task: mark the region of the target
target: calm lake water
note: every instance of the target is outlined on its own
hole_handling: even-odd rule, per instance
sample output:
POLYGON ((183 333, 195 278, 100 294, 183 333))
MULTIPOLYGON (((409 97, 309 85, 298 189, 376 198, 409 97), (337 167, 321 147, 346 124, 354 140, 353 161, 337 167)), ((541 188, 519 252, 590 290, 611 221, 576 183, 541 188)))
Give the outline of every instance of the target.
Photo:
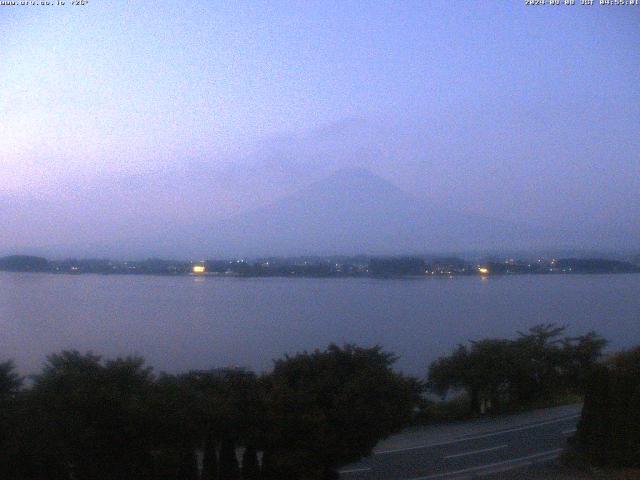
POLYGON ((424 375, 429 362, 464 341, 489 336, 510 336, 537 323, 552 322, 567 324, 572 335, 594 329, 610 340, 612 349, 640 344, 640 275, 511 276, 482 279, 478 277, 435 278, 412 280, 339 279, 261 279, 29 274, 0 272, 0 361, 12 357, 23 374, 38 371, 47 354, 64 349, 90 350, 108 357, 135 353, 144 356, 156 370, 171 372, 234 365, 244 366, 260 371, 271 369, 272 360, 285 354, 335 343, 354 342, 364 346, 379 344, 401 356, 396 368, 412 374, 424 375))

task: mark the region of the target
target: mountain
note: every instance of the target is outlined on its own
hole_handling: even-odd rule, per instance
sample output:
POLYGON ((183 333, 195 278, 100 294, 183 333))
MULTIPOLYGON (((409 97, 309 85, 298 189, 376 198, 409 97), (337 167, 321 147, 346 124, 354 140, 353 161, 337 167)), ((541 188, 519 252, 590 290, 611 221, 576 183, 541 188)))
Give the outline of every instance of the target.
POLYGON ((548 239, 532 227, 441 208, 416 198, 383 179, 365 170, 345 170, 312 184, 268 206, 218 222, 211 222, 188 230, 191 238, 182 240, 185 250, 199 256, 251 255, 359 254, 396 254, 472 250, 498 250, 532 248, 545 245, 548 239))

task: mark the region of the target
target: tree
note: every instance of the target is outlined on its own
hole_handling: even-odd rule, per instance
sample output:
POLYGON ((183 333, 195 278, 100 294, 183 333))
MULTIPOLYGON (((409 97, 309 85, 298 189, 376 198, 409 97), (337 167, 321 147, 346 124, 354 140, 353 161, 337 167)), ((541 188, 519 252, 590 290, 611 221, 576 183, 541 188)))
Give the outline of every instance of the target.
POLYGON ((164 471, 171 471, 173 463, 183 465, 186 451, 193 452, 200 450, 204 453, 202 478, 208 480, 239 478, 239 467, 235 452, 236 445, 256 445, 262 436, 264 412, 263 400, 256 376, 251 372, 239 369, 214 369, 194 371, 179 375, 162 375, 156 385, 154 397, 154 416, 159 419, 157 436, 161 447, 161 457, 165 459, 164 471))
POLYGON ((628 420, 631 431, 630 430, 628 449, 629 458, 634 460, 632 466, 636 467, 640 467, 640 385, 637 385, 634 393, 631 399, 629 407, 629 415, 628 420))
POLYGON ((414 257, 392 257, 388 258, 372 258, 369 263, 369 271, 372 275, 379 276, 404 276, 408 275, 417 276, 421 276, 425 275, 426 265, 422 258, 414 257))
POLYGON ((90 353, 83 355, 75 351, 65 351, 59 354, 49 356, 43 372, 34 378, 34 386, 26 398, 29 421, 25 428, 30 444, 30 454, 37 459, 35 468, 46 478, 111 479, 142 477, 150 472, 152 443, 149 434, 146 398, 152 379, 151 369, 145 367, 142 358, 130 357, 103 363, 100 357, 90 353))
POLYGON ((240 471, 238 461, 236 454, 236 446, 234 441, 228 438, 227 438, 222 441, 220 450, 219 471, 219 476, 220 480, 239 480, 240 476, 240 471))
POLYGON ((198 474, 196 452, 191 446, 187 445, 179 451, 179 462, 178 467, 177 480, 198 480, 198 474))
POLYGON ((296 480, 296 476, 288 472, 283 472, 278 469, 278 462, 275 458, 271 448, 266 448, 263 453, 260 475, 262 480, 279 480, 282 478, 287 478, 292 480, 296 480))
POLYGON ((590 462, 597 465, 607 465, 617 467, 640 467, 640 346, 632 350, 618 354, 603 365, 593 370, 590 376, 583 410, 576 436, 576 448, 590 462))
POLYGON ((256 449, 252 446, 248 446, 243 453, 242 462, 242 480, 258 480, 260 477, 260 472, 257 455, 256 449))
POLYGON ((431 364, 428 375, 429 384, 433 391, 444 396, 452 389, 465 389, 469 395, 472 411, 480 413, 483 405, 489 402, 496 407, 510 395, 510 379, 514 376, 515 360, 515 350, 509 341, 498 339, 488 339, 471 343, 471 349, 461 344, 451 356, 440 358, 431 364))
POLYGON ((49 270, 49 263, 45 258, 25 255, 14 255, 0 258, 0 270, 27 272, 41 272, 49 270))
MULTIPOLYGON (((194 386, 190 374, 176 376, 174 375, 162 374, 152 387, 149 403, 149 412, 153 420, 150 433, 153 439, 155 455, 154 459, 156 476, 160 478, 188 478, 194 474, 196 449, 201 448, 205 449, 204 474, 208 475, 212 471, 217 475, 217 462, 212 465, 212 458, 208 456, 211 449, 215 450, 215 445, 207 435, 211 428, 204 414, 209 406, 204 395, 194 386)), ((218 478, 214 476, 209 480, 218 478)))
POLYGON ((529 329, 528 333, 518 332, 519 336, 512 344, 514 352, 513 360, 515 368, 510 383, 513 399, 520 405, 528 405, 539 399, 549 398, 564 387, 564 382, 567 365, 566 364, 570 359, 563 355, 560 344, 564 341, 558 337, 566 330, 566 326, 558 326, 551 323, 538 325, 529 329))
POLYGON ((15 371, 15 367, 12 361, 0 362, 0 451, 3 453, 0 456, 0 478, 10 478, 16 470, 17 466, 15 463, 17 457, 14 444, 11 440, 15 440, 16 434, 19 430, 19 425, 16 425, 16 418, 19 413, 19 404, 17 403, 16 396, 22 384, 23 380, 15 371))
POLYGON ((8 395, 16 393, 22 384, 23 380, 15 371, 15 364, 11 360, 0 363, 0 396, 8 395))
POLYGON ((590 369, 596 364, 606 343, 600 336, 593 332, 577 337, 560 337, 566 327, 550 324, 533 326, 527 333, 520 332, 517 339, 486 339, 470 342, 470 346, 460 345, 451 355, 439 358, 428 367, 428 384, 433 392, 444 395, 453 390, 464 389, 469 395, 472 412, 481 413, 488 400, 494 410, 506 407, 521 407, 570 391, 581 392, 590 369))
POLYGON ((324 351, 305 352, 276 361, 273 373, 266 378, 268 431, 266 440, 265 469, 284 475, 288 478, 313 479, 335 478, 335 469, 368 455, 379 440, 397 431, 408 423, 419 400, 420 387, 417 381, 394 372, 391 367, 397 358, 378 347, 368 348, 346 345, 342 348, 332 344, 324 351))
POLYGON ((599 368, 593 369, 587 380, 585 397, 580 421, 577 429, 576 438, 581 449, 592 462, 598 464, 604 464, 607 453, 608 432, 610 424, 609 392, 610 376, 609 371, 604 365, 599 368))
POLYGON ((562 340, 562 353, 565 358, 564 362, 565 368, 565 377, 571 389, 583 393, 586 388, 586 383, 601 357, 603 350, 608 342, 595 332, 591 331, 586 334, 578 337, 566 338, 562 340))
POLYGON ((202 480, 218 480, 218 469, 217 446, 217 440, 212 432, 205 440, 203 451, 203 469, 202 480))

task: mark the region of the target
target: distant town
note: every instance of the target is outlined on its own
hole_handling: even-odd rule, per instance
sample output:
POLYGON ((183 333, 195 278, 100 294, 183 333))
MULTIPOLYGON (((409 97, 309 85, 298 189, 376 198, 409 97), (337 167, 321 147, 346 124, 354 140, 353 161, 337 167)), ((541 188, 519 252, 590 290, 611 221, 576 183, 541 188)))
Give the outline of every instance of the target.
POLYGON ((640 273, 640 254, 625 260, 602 258, 536 258, 530 259, 502 258, 487 258, 471 261, 456 257, 389 256, 309 257, 242 259, 213 259, 198 261, 151 259, 136 261, 122 261, 106 259, 78 259, 50 260, 42 257, 26 255, 13 255, 0 258, 0 271, 23 272, 36 272, 58 274, 107 274, 174 275, 247 277, 371 277, 378 278, 475 276, 534 274, 597 274, 640 273))

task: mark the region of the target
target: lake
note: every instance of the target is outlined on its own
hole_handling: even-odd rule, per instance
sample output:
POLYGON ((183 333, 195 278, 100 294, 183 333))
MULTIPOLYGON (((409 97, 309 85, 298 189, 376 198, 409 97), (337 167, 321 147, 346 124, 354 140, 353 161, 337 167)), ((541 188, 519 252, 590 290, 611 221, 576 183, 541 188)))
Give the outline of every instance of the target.
POLYGON ((38 372, 47 354, 65 349, 90 350, 110 358, 119 355, 140 354, 158 371, 171 372, 229 366, 244 366, 261 372, 271 368, 273 358, 307 349, 322 348, 331 343, 354 342, 363 346, 379 344, 401 356, 395 367, 407 373, 423 376, 430 361, 452 350, 458 342, 490 336, 511 336, 536 324, 551 322, 568 325, 570 335, 595 330, 607 338, 615 349, 640 344, 640 275, 529 275, 482 278, 470 277, 383 280, 369 279, 249 278, 70 275, 37 274, 0 272, 0 361, 13 358, 22 374, 38 372))

